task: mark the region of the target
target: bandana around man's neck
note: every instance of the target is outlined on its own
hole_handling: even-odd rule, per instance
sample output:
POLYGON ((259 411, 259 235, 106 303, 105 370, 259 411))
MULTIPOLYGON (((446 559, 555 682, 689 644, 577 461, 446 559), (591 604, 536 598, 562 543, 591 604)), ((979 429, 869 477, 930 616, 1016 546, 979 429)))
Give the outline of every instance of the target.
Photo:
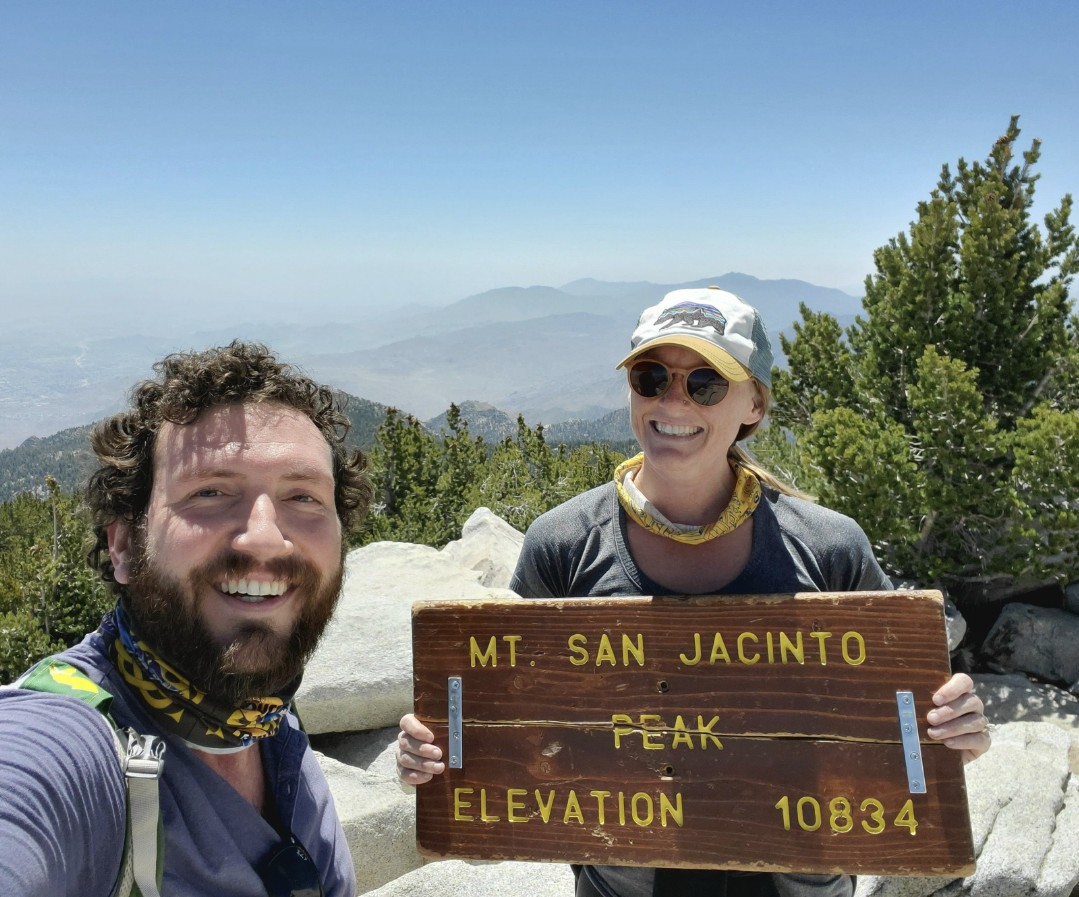
POLYGON ((620 504, 632 520, 650 532, 686 544, 701 544, 731 532, 751 517, 759 504, 761 496, 761 488, 755 473, 737 462, 730 462, 737 479, 731 498, 717 520, 705 527, 673 523, 666 518, 639 489, 633 479, 644 463, 644 454, 640 453, 619 465, 614 472, 614 480, 620 504))
POLYGON ((299 683, 298 679, 279 695, 251 698, 234 708, 215 702, 164 661, 144 642, 140 641, 134 633, 128 615, 119 603, 102 621, 101 630, 107 640, 110 660, 164 731, 177 736, 192 748, 213 753, 229 753, 246 748, 257 740, 274 734, 288 709, 299 683))

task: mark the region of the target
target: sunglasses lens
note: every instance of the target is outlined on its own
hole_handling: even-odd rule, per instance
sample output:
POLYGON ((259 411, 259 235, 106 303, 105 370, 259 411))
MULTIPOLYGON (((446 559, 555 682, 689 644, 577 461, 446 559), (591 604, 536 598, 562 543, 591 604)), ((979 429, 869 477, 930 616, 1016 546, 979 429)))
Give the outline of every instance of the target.
MULTIPOLYGON (((686 391, 693 401, 702 406, 712 406, 719 403, 728 392, 729 382, 712 368, 699 368, 686 375, 686 391)), ((646 398, 652 398, 662 395, 670 387, 671 375, 667 368, 658 362, 645 360, 635 363, 629 370, 630 387, 639 395, 646 398)))
POLYGON ((686 378, 687 391, 693 401, 702 406, 712 406, 720 402, 726 396, 729 386, 729 382, 715 371, 709 368, 703 368, 692 371, 686 378))
POLYGON ((631 388, 639 395, 646 398, 651 398, 661 395, 668 387, 670 381, 667 369, 660 363, 648 361, 641 361, 636 363, 630 368, 629 377, 631 388))
POLYGON ((323 893, 317 867, 305 849, 294 838, 278 846, 263 866, 262 878, 268 897, 323 897, 323 893))

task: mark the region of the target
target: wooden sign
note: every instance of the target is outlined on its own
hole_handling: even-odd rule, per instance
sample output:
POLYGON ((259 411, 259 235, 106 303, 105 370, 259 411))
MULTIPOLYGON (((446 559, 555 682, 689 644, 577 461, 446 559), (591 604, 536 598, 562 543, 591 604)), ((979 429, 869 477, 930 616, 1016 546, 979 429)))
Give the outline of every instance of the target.
POLYGON ((924 736, 933 693, 950 676, 940 592, 811 593, 775 596, 418 602, 412 607, 415 714, 433 730, 451 768, 417 790, 417 834, 420 851, 427 856, 825 873, 966 875, 973 870, 973 849, 960 756, 924 736))

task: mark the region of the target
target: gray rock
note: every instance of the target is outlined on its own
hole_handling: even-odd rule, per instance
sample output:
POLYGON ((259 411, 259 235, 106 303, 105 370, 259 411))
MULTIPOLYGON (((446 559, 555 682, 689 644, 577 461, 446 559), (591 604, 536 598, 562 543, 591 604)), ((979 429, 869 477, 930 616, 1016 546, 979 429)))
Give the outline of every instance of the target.
POLYGON ((367 770, 351 767, 323 755, 316 755, 329 784, 353 859, 357 878, 357 893, 365 893, 397 879, 422 865, 423 859, 417 851, 415 839, 415 810, 414 789, 400 784, 395 773, 395 756, 391 745, 367 770))
POLYGON ((455 560, 463 567, 480 571, 480 582, 483 586, 503 588, 508 588, 524 539, 522 534, 484 506, 475 510, 463 526, 461 539, 449 543, 442 550, 443 554, 455 560))
POLYGON ((574 878, 568 864, 515 862, 477 863, 455 860, 444 860, 431 863, 371 892, 369 897, 561 897, 572 897, 574 890, 574 878))
POLYGON ((1062 610, 1015 603, 1007 605, 990 631, 982 647, 982 653, 1006 671, 1020 670, 1068 687, 1079 680, 1079 616, 1062 610))
POLYGON ((959 646, 967 632, 967 622, 957 607, 950 599, 946 598, 944 608, 947 639, 949 652, 954 652, 959 646))
POLYGON ((970 895, 974 897, 1068 897, 1079 882, 1079 810, 1076 806, 1076 776, 1071 767, 1070 754, 1075 743, 1073 733, 1050 723, 1009 723, 993 728, 993 748, 965 768, 977 867, 972 875, 962 879, 860 877, 856 897, 913 897, 970 895))
POLYGON ((311 735, 310 739, 313 749, 346 765, 370 771, 372 766, 396 741, 399 730, 398 725, 386 728, 352 733, 331 733, 311 735))
POLYGON ((1071 613, 1079 615, 1079 581, 1075 581, 1068 584, 1064 590, 1064 609, 1071 613))
POLYGON ((370 730, 392 726, 412 707, 411 603, 421 599, 458 600, 513 596, 509 591, 487 589, 479 584, 479 571, 465 569, 451 557, 427 546, 381 541, 351 551, 346 560, 346 582, 338 608, 320 646, 306 668, 303 683, 296 697, 296 706, 308 732, 315 733, 370 730))
POLYGON ((985 705, 985 715, 991 724, 1002 724, 1008 722, 1048 722, 1071 732, 1079 740, 1079 699, 1063 689, 1033 682, 1022 673, 1004 674, 974 674, 975 690, 985 705))

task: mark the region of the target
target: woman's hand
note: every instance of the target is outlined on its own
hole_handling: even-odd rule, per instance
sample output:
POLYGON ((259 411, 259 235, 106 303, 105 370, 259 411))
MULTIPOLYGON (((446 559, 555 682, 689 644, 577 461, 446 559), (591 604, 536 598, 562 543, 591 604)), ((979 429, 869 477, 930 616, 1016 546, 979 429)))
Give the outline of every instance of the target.
POLYGON ((398 736, 397 761, 397 770, 400 780, 406 784, 416 786, 427 782, 445 770, 445 764, 441 762, 442 750, 433 744, 434 734, 418 720, 414 714, 408 713, 400 721, 400 731, 398 736))
POLYGON ((927 720, 930 726, 927 733, 931 739, 942 742, 949 748, 961 751, 962 761, 966 763, 988 751, 991 742, 982 700, 973 693, 974 682, 967 674, 957 673, 932 696, 936 707, 927 714, 927 720))

